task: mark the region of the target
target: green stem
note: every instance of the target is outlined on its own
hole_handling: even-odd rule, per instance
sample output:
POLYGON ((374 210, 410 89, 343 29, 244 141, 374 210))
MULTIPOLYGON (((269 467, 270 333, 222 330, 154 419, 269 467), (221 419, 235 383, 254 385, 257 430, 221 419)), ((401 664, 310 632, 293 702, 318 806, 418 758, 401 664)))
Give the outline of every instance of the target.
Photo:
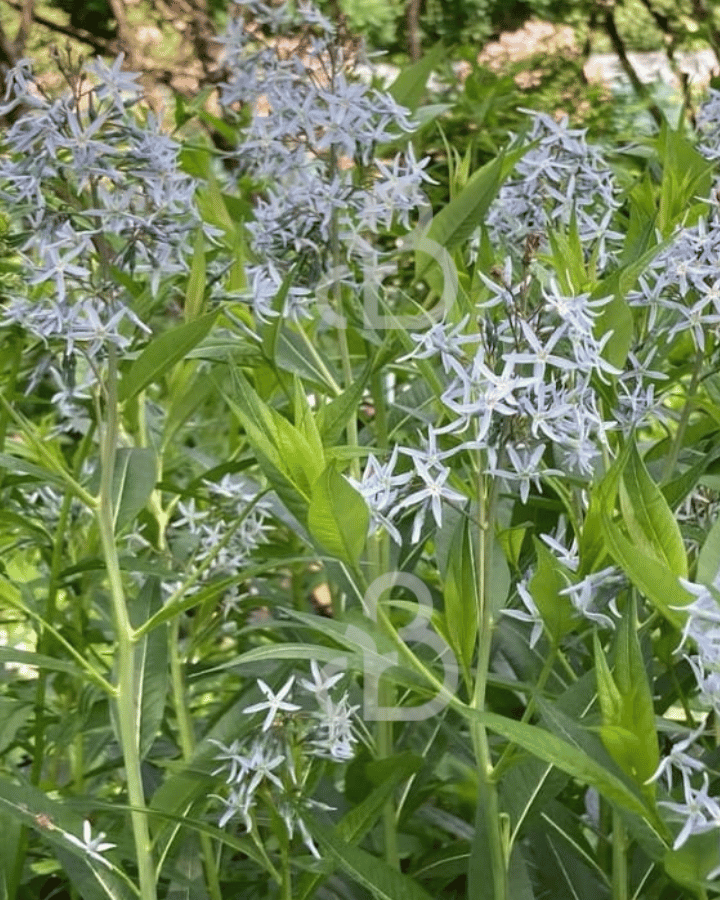
MULTIPOLYGON (((494 529, 496 486, 494 482, 488 495, 486 475, 482 474, 483 462, 480 457, 478 469, 477 494, 479 523, 477 553, 477 568, 479 643, 475 682, 471 707, 481 712, 485 710, 486 691, 495 621, 491 593, 491 581, 494 529)), ((479 800, 485 815, 493 884, 493 900, 509 900, 509 890, 505 844, 501 828, 501 820, 496 780, 486 727, 474 720, 471 724, 471 734, 476 757, 479 777, 479 800)))
POLYGON ((131 814, 131 820, 139 877, 141 900, 157 900, 154 863, 152 858, 144 792, 142 782, 137 722, 138 697, 135 670, 135 635, 129 620, 115 538, 113 486, 114 464, 119 429, 117 388, 118 378, 117 354, 115 346, 110 346, 108 353, 108 371, 106 385, 106 415, 101 441, 101 481, 98 507, 96 513, 111 596, 115 629, 117 682, 115 704, 131 814))
MULTIPOLYGON (((13 401, 17 379, 22 358, 22 342, 17 336, 13 343, 13 353, 10 366, 10 370, 8 378, 6 382, 6 389, 10 404, 13 401)), ((0 452, 4 452, 7 433, 7 429, 9 422, 9 412, 8 408, 4 407, 0 412, 0 452)), ((0 487, 7 471, 4 469, 0 471, 0 487)))
MULTIPOLYGON (((183 674, 179 642, 179 618, 174 618, 169 631, 169 655, 173 700, 177 719, 180 748, 184 759, 188 764, 192 758, 195 747, 195 737, 186 700, 187 696, 183 674)), ((215 861, 212 843, 209 835, 200 833, 200 842, 208 890, 211 900, 222 900, 222 894, 215 861)))
POLYGON ((628 900, 627 840, 624 824, 618 812, 613 809, 612 820, 612 900, 628 900))
POLYGON ((293 900, 292 895, 292 886, 291 871, 289 857, 289 849, 286 841, 283 841, 283 845, 281 849, 282 883, 282 900, 293 900))
MULTIPOLYGON (((394 798, 390 797, 383 807, 383 827, 385 854, 388 864, 399 870, 400 865, 397 838, 397 818, 394 798)), ((387 572, 389 567, 388 560, 387 535, 383 534, 370 539, 369 545, 370 565, 370 583, 387 572)), ((390 758, 394 751, 394 730, 392 721, 377 719, 374 724, 374 728, 377 758, 381 760, 390 758)), ((380 708, 390 708, 394 706, 396 698, 395 687, 386 680, 381 677, 378 687, 377 701, 380 708)), ((382 629, 386 620, 378 615, 378 623, 382 629)))
POLYGON ((685 403, 682 410, 673 442, 663 470, 662 482, 667 482, 674 472, 690 418, 694 397, 699 381, 705 354, 698 350, 687 392, 685 403))
MULTIPOLYGON (((371 377, 370 384, 375 410, 376 439, 379 449, 387 449, 388 439, 385 394, 380 373, 375 372, 371 377)), ((384 842, 387 862, 399 870, 400 862, 397 841, 397 811, 394 798, 390 798, 384 806, 383 813, 384 842)), ((370 541, 371 571, 371 578, 375 579, 390 570, 388 536, 384 532, 370 541)), ((376 721, 375 732, 377 754, 379 759, 389 758, 394 752, 394 730, 392 721, 376 721)), ((392 707, 396 699, 396 689, 386 681, 381 681, 378 690, 378 704, 383 707, 392 707)))

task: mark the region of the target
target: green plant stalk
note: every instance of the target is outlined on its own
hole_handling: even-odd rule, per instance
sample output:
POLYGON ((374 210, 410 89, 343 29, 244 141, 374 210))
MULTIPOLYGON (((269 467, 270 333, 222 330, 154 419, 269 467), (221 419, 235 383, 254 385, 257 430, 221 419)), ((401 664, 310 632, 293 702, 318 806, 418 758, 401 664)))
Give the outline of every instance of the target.
POLYGON ((342 389, 339 385, 321 357, 312 341, 303 328, 299 328, 298 332, 307 348, 310 355, 325 379, 328 386, 332 389, 336 396, 342 395, 342 389))
MULTIPOLYGON (((479 527, 476 566, 477 570, 479 637, 478 658, 471 707, 481 712, 485 711, 486 688, 490 662, 493 633, 495 624, 490 593, 491 583, 496 487, 494 482, 488 495, 486 476, 482 474, 483 462, 479 457, 477 488, 479 527)), ((479 780, 479 800, 486 812, 487 828, 495 900, 509 900, 509 888, 505 842, 501 827, 498 792, 486 728, 478 722, 472 722, 471 733, 477 763, 479 780)))
MULTIPOLYGON (((397 841, 397 811, 394 799, 390 798, 384 806, 383 813, 384 844, 388 863, 398 869, 400 865, 397 841)), ((370 383, 374 405, 378 447, 386 450, 388 442, 385 394, 380 373, 375 373, 371 376, 370 383)), ((370 547, 372 578, 376 578, 390 570, 388 535, 384 532, 371 540, 370 547)), ((391 756, 394 749, 393 723, 389 721, 376 721, 375 735, 378 758, 383 759, 391 756)), ((395 704, 396 694, 394 687, 386 681, 381 681, 378 687, 378 702, 380 706, 389 707, 395 704)))
MULTIPOLYGON (((6 389, 10 403, 13 401, 17 379, 22 358, 22 348, 20 340, 16 340, 13 344, 13 353, 9 375, 6 385, 6 389)), ((8 426, 9 422, 9 412, 8 408, 4 406, 0 413, 0 452, 4 452, 8 426)), ((2 485, 5 475, 6 470, 0 470, 0 486, 2 485)))
POLYGON ((612 900, 628 900, 627 838, 624 824, 618 812, 613 809, 612 818, 612 900))
MULTIPOLYGON (((179 741, 183 759, 188 763, 192 758, 195 746, 194 732, 186 701, 187 693, 185 689, 179 644, 179 619, 175 618, 171 624, 168 637, 172 692, 178 727, 179 741)), ((211 900, 222 900, 222 894, 215 862, 212 843, 210 836, 202 832, 200 841, 208 891, 211 900)))
MULTIPOLYGON (((383 808, 383 827, 385 854, 388 864, 399 870, 400 865, 397 838, 397 820, 395 802, 393 798, 389 798, 383 808)), ((372 537, 369 543, 370 559, 370 583, 389 571, 387 534, 372 537)), ((391 758, 394 750, 394 730, 392 721, 378 719, 374 724, 377 759, 391 758)), ((389 708, 395 706, 396 692, 394 686, 381 676, 378 685, 378 695, 377 700, 379 708, 389 708)), ((378 615, 377 623, 388 634, 383 618, 378 615)))
POLYGON ((292 895, 292 887, 291 870, 289 858, 289 850, 286 841, 282 841, 281 851, 282 885, 282 900, 293 900, 292 895))
POLYGON ((698 350, 686 396, 686 400, 681 413, 674 439, 663 469, 662 481, 667 483, 675 469, 689 421, 695 394, 697 389, 704 360, 704 353, 698 350))
POLYGON ((117 676, 115 705, 125 772, 138 871, 141 900, 157 900, 155 875, 142 781, 137 714, 138 703, 134 651, 136 637, 130 623, 124 592, 115 539, 115 514, 113 498, 113 484, 114 464, 119 427, 117 389, 118 373, 116 347, 110 346, 108 353, 108 371, 106 383, 106 412, 104 426, 101 436, 101 479, 99 501, 96 513, 111 596, 116 640, 116 668, 117 676))

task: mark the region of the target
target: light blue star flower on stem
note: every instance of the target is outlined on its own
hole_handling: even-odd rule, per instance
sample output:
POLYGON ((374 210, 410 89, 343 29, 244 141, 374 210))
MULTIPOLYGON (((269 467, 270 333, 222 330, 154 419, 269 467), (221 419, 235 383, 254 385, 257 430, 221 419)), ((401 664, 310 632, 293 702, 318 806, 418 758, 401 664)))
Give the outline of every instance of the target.
POLYGON ((285 697, 289 695, 294 681, 294 676, 291 676, 284 686, 276 693, 261 679, 257 680, 258 686, 267 699, 244 709, 243 712, 250 714, 266 710, 267 712, 262 728, 263 732, 267 731, 272 725, 277 714, 281 711, 298 711, 301 707, 295 704, 285 701, 285 697))

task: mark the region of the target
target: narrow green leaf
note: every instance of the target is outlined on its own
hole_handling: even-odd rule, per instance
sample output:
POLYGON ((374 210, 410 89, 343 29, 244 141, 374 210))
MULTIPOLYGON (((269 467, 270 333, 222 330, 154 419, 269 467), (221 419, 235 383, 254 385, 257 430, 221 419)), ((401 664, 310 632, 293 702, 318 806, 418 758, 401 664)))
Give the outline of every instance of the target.
POLYGON ((11 647, 0 646, 0 663, 10 663, 55 671, 67 672, 77 678, 82 677, 80 669, 66 660, 22 650, 11 647))
POLYGON ((325 446, 331 446, 336 443, 345 429, 351 415, 355 415, 372 369, 372 364, 369 360, 364 369, 341 394, 319 408, 317 416, 317 424, 325 446))
POLYGON ((388 865, 385 861, 343 840, 338 833, 337 829, 323 824, 308 815, 304 815, 305 821, 312 835, 324 850, 328 852, 351 878, 371 892, 377 900, 431 900, 430 895, 411 878, 388 865))
POLYGON ((687 578, 687 558, 681 533, 678 524, 661 491, 652 481, 636 448, 633 443, 620 485, 620 500, 624 523, 632 540, 648 554, 653 555, 677 576, 687 578))
POLYGON ((32 711, 32 706, 24 701, 14 698, 0 696, 0 755, 12 744, 18 730, 23 726, 32 711))
POLYGON ((662 234, 667 238, 681 221, 693 225, 706 203, 698 203, 698 198, 709 197, 712 183, 713 164, 701 155, 684 134, 681 127, 677 129, 671 128, 664 122, 656 142, 663 170, 658 209, 658 224, 662 234))
MULTIPOLYGON (((424 237, 426 242, 433 242, 449 252, 461 245, 483 221, 486 213, 504 180, 517 162, 527 151, 528 147, 524 146, 508 152, 503 152, 472 175, 465 188, 434 217, 424 237)), ((435 263, 435 258, 426 252, 419 251, 416 255, 415 281, 422 280, 435 263)))
POLYGON ((0 842, 0 900, 7 900, 21 896, 18 892, 18 883, 22 878, 22 872, 16 871, 17 853, 22 852, 21 843, 25 837, 25 833, 21 823, 2 809, 0 809, 0 832, 4 838, 0 842))
POLYGON ((696 579, 700 583, 712 586, 720 573, 720 518, 717 518, 706 537, 698 557, 696 579))
POLYGON ((720 445, 706 451, 703 449, 698 455, 699 457, 696 462, 670 481, 661 486, 662 493, 671 509, 676 509, 685 498, 691 493, 707 470, 720 456, 720 445))
POLYGON ((468 677, 474 652, 478 629, 478 615, 477 580, 475 572, 473 546, 468 518, 462 515, 458 519, 450 546, 447 568, 444 579, 444 599, 445 621, 447 636, 468 677))
MULTIPOLYGON (((631 597, 623 612, 623 616, 617 630, 617 649, 614 670, 614 676, 622 701, 620 724, 628 727, 639 741, 639 753, 633 758, 629 772, 642 786, 653 775, 659 763, 659 750, 652 691, 639 640, 634 599, 631 597)), ((654 797, 654 784, 643 788, 654 797)))
POLYGON ((538 758, 550 763, 575 778, 582 784, 596 788, 608 801, 647 820, 661 835, 666 833, 666 828, 654 810, 622 780, 586 754, 583 750, 536 726, 514 720, 489 712, 482 712, 468 708, 464 712, 467 718, 475 720, 538 758))
MULTIPOLYGON (((614 681, 596 631, 593 636, 598 697, 604 724, 616 724, 620 722, 622 717, 622 699, 619 691, 614 681)), ((612 751, 608 748, 610 755, 614 757, 612 751)))
POLYGON ((600 736, 611 757, 624 772, 637 783, 639 788, 651 801, 654 796, 654 786, 644 783, 656 771, 659 761, 659 752, 652 695, 637 635, 634 603, 628 601, 617 634, 617 648, 613 676, 610 671, 597 634, 594 635, 594 641, 598 695, 602 716, 600 736))
POLYGON ((113 495, 115 510, 115 523, 118 533, 130 525, 145 506, 156 484, 157 472, 155 451, 148 448, 120 448, 116 451, 113 475, 113 495))
MULTIPOLYGON (((0 774, 0 811, 22 825, 33 829, 41 838, 52 846, 58 859, 83 900, 130 900, 137 897, 137 892, 131 888, 124 876, 124 872, 113 862, 117 851, 106 851, 103 855, 109 865, 98 862, 91 862, 86 851, 72 841, 83 839, 83 822, 65 803, 51 799, 28 781, 18 785, 0 774)), ((95 829, 92 836, 98 836, 95 829)))
MULTIPOLYGON (((143 636, 135 643, 135 665, 134 669, 137 724, 137 737, 141 760, 146 757, 158 733, 163 720, 168 686, 168 649, 167 628, 158 627, 143 636)), ((152 577, 147 579, 134 602, 128 604, 132 627, 138 628, 162 607, 162 602, 159 578, 152 577)))
MULTIPOLYGON (((602 351, 602 357, 615 367, 622 369, 625 365, 634 337, 634 322, 631 309, 623 296, 617 294, 603 306, 594 324, 594 332, 599 338, 607 334, 611 334, 602 351)), ((599 289, 592 293, 591 300, 608 295, 599 289)))
POLYGON ((369 512, 365 501, 346 479, 337 472, 335 463, 331 462, 320 477, 314 482, 308 513, 308 527, 312 536, 320 546, 337 558, 357 568, 365 544, 369 522, 369 512))
POLYGON ((606 544, 611 556, 627 575, 631 581, 667 620, 677 628, 682 628, 685 620, 682 608, 693 600, 693 596, 681 586, 676 575, 665 565, 643 551, 625 537, 617 525, 613 523, 606 510, 602 512, 602 523, 606 544))
MULTIPOLYGON (((628 576, 632 582, 675 627, 682 627, 685 617, 681 610, 693 597, 680 585, 677 575, 655 553, 648 553, 645 548, 648 539, 643 539, 643 547, 628 538, 613 520, 616 499, 624 472, 634 448, 633 443, 628 441, 596 490, 597 502, 595 509, 601 525, 605 546, 609 554, 628 576)), ((641 521, 650 514, 644 506, 655 508, 654 491, 658 490, 652 482, 641 489, 637 481, 641 477, 635 467, 632 474, 628 480, 632 491, 640 498, 646 494, 646 498, 637 502, 639 512, 633 512, 635 529, 641 529, 641 521)), ((626 486, 625 508, 629 507, 629 492, 626 486)), ((654 526, 647 525, 651 533, 654 526)), ((662 503, 667 507, 663 498, 662 503)))
POLYGON ((397 103, 414 112, 419 104, 425 92, 427 80, 432 72, 444 59, 446 51, 441 42, 437 43, 417 62, 403 69, 389 87, 388 91, 397 103))
POLYGON ((295 375, 294 380, 294 406, 295 428, 300 432, 307 442, 313 455, 324 465, 325 454, 323 444, 315 419, 314 413, 310 405, 301 380, 295 375))
POLYGON ((272 477, 278 473, 306 500, 310 498, 312 486, 324 469, 324 456, 318 458, 317 453, 298 428, 294 427, 290 422, 262 400, 241 373, 234 373, 238 391, 238 402, 227 398, 231 408, 241 423, 254 450, 263 456, 275 471, 269 473, 272 477))
POLYGON ((278 355, 278 347, 283 325, 285 320, 282 314, 288 292, 296 276, 294 266, 286 275, 272 302, 271 308, 275 314, 267 325, 263 326, 261 333, 263 354, 273 366, 278 355))
POLYGON ((186 322, 153 338, 132 363, 121 379, 118 393, 120 401, 127 401, 156 381, 180 361, 209 334, 218 313, 214 311, 191 321, 186 322))
POLYGON ((204 237, 202 229, 198 229, 196 235, 194 249, 185 297, 184 312, 185 321, 190 322, 199 318, 202 313, 204 302, 204 295, 206 283, 206 263, 204 247, 204 237))
POLYGON ((537 557, 536 571, 528 585, 529 591, 542 617, 544 623, 554 642, 559 642, 573 627, 577 617, 569 596, 559 593, 573 582, 571 575, 541 541, 536 538, 534 540, 537 557))
POLYGON ((45 469, 21 457, 4 453, 0 453, 0 469, 3 469, 15 475, 22 473, 32 476, 42 482, 61 486, 65 485, 62 477, 52 470, 45 469))

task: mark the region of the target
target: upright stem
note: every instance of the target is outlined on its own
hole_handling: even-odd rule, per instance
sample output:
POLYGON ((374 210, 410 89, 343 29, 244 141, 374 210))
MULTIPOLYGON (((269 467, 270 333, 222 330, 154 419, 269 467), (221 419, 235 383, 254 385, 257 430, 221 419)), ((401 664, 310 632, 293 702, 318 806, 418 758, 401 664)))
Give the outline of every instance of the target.
MULTIPOLYGON (((483 460, 479 457, 477 493, 479 526, 477 553, 477 577, 479 639, 478 657, 474 689, 471 707, 484 712, 493 633, 495 623, 491 593, 492 556, 493 552, 495 490, 493 485, 488 495, 487 477, 483 473, 483 460)), ((494 770, 486 728, 478 722, 472 722, 471 731, 478 769, 479 781, 479 800, 485 813, 495 900, 509 900, 509 891, 506 854, 501 826, 499 802, 494 770)))
POLYGON ((627 840, 624 824, 618 812, 613 809, 612 821, 612 900, 628 900, 627 840))
POLYGON ((698 349, 690 381, 688 386, 686 399, 680 417, 676 433, 663 470, 663 481, 669 480, 675 468, 688 425, 695 394, 699 381, 705 354, 698 349))
POLYGON ((284 840, 281 847, 282 881, 282 900, 292 900, 292 882, 289 851, 286 839, 284 840))
MULTIPOLYGON (((13 352, 10 366, 10 370, 5 385, 5 390, 9 404, 13 402, 19 370, 22 359, 22 353, 23 345, 18 337, 12 342, 13 352)), ((4 407, 0 411, 0 452, 4 452, 9 420, 9 410, 4 407)), ((0 471, 0 487, 2 484, 6 470, 4 469, 0 471)))
MULTIPOLYGON (((195 737, 186 701, 186 693, 179 644, 179 619, 177 616, 171 624, 169 634, 169 650, 171 679, 174 704, 178 726, 179 741, 183 758, 187 763, 191 760, 195 745, 195 737)), ((203 833, 199 836, 208 890, 211 900, 222 900, 222 894, 213 852, 212 842, 209 835, 203 833)))
MULTIPOLYGON (((395 802, 391 796, 383 807, 383 827, 385 854, 388 864, 399 870, 399 854, 397 842, 397 822, 395 802)), ((383 534, 370 539, 370 583, 389 571, 387 535, 383 534)), ((392 721, 377 719, 374 729, 377 755, 378 759, 385 759, 393 756, 394 746, 394 730, 392 721)), ((381 676, 378 686, 377 702, 380 708, 391 708, 395 705, 396 693, 394 686, 381 676)), ((378 615, 377 623, 380 629, 387 631, 384 627, 384 618, 378 615)))
POLYGON ((115 630, 117 679, 115 704, 131 814, 131 820, 138 868, 141 900, 157 900, 155 876, 142 782, 137 723, 138 702, 134 655, 135 635, 130 623, 124 592, 115 539, 113 484, 114 465, 118 434, 117 355, 115 346, 110 346, 106 387, 106 412, 103 432, 101 438, 101 480, 99 501, 96 513, 110 590, 115 630))

